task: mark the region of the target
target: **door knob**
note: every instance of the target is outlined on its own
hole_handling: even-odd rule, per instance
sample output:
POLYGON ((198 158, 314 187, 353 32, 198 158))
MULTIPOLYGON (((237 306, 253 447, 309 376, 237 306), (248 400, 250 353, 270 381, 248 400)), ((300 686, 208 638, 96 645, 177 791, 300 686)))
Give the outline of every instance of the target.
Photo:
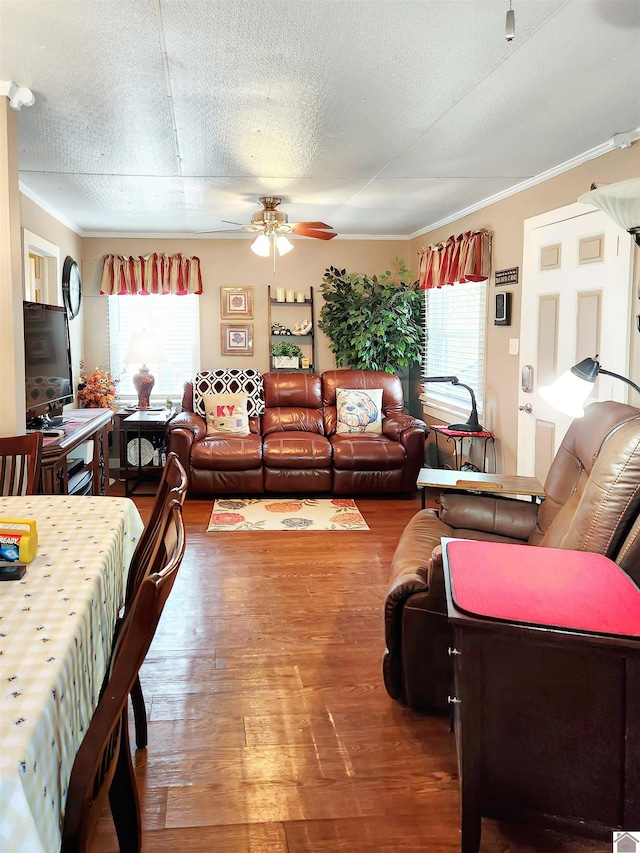
POLYGON ((533 410, 531 404, 529 403, 524 404, 526 405, 520 405, 519 408, 520 411, 524 411, 528 414, 531 414, 533 410))

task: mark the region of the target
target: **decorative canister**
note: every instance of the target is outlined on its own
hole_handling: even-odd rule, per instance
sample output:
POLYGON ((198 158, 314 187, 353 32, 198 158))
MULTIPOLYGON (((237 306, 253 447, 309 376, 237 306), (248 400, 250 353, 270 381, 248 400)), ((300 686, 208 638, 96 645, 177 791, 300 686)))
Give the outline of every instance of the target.
POLYGON ((296 302, 300 303, 304 303, 306 300, 305 294, 302 292, 297 292, 296 295, 296 302))
POLYGON ((295 295, 293 290, 286 290, 286 302, 294 302, 295 300, 295 295))
POLYGON ((284 288, 280 287, 276 287, 276 301, 279 302, 284 302, 285 300, 285 292, 284 288))

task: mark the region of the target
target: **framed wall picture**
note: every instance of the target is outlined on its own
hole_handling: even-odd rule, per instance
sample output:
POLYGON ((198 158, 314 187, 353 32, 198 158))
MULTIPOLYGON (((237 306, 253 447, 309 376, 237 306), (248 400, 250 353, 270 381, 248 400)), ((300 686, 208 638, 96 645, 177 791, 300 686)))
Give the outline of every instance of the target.
POLYGON ((234 320, 253 319, 254 315, 254 288, 251 286, 239 286, 235 287, 225 286, 221 286, 221 319, 226 320, 234 320))
POLYGON ((221 323, 221 354, 231 356, 235 355, 242 356, 253 355, 253 324, 243 324, 221 323))

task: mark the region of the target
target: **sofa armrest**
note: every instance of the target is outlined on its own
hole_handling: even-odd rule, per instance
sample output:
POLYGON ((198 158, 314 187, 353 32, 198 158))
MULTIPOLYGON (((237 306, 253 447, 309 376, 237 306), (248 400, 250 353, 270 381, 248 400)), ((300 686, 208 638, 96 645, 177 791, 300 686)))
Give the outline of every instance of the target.
POLYGON ((399 441, 403 440, 403 433, 409 429, 416 429, 421 431, 426 435, 428 431, 428 427, 423 421, 405 413, 394 413, 384 417, 382 425, 382 433, 389 438, 399 441))
POLYGON ((452 537, 452 529, 440 519, 434 510, 429 509, 420 511, 409 521, 400 538, 393 557, 390 581, 385 606, 385 629, 387 649, 393 654, 396 650, 401 633, 400 621, 402 608, 407 598, 419 593, 430 591, 432 557, 434 550, 439 548, 441 537, 452 537))
POLYGON ((183 411, 175 416, 167 425, 167 434, 170 439, 172 433, 176 430, 185 430, 191 433, 193 437, 192 440, 196 441, 200 440, 206 436, 207 432, 205 420, 200 416, 192 412, 183 411))
POLYGON ((176 453, 190 480, 191 474, 191 448, 194 443, 206 436, 206 425, 203 418, 192 412, 181 412, 168 423, 166 431, 168 451, 176 453))
POLYGON ((523 542, 527 541, 535 528, 538 508, 536 503, 501 497, 484 496, 446 492, 442 492, 440 498, 440 518, 447 525, 454 529, 463 529, 512 538, 523 542))

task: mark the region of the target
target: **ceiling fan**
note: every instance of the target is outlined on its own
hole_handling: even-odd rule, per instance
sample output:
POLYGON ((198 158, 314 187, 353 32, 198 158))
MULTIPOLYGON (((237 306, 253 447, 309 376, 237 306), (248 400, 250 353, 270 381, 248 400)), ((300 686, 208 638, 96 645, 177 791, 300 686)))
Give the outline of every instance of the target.
POLYGON ((267 258, 271 252, 271 244, 274 244, 274 261, 276 248, 281 256, 294 248, 285 235, 291 234, 325 240, 329 240, 338 235, 328 225, 319 221, 289 223, 287 214, 276 209, 281 202, 281 197, 266 197, 258 198, 263 208, 253 214, 250 224, 246 224, 224 220, 225 223, 239 226, 239 229, 226 229, 217 232, 211 231, 197 232, 201 233, 229 233, 236 230, 241 230, 249 232, 258 232, 257 236, 251 241, 251 248, 254 253, 267 258))

